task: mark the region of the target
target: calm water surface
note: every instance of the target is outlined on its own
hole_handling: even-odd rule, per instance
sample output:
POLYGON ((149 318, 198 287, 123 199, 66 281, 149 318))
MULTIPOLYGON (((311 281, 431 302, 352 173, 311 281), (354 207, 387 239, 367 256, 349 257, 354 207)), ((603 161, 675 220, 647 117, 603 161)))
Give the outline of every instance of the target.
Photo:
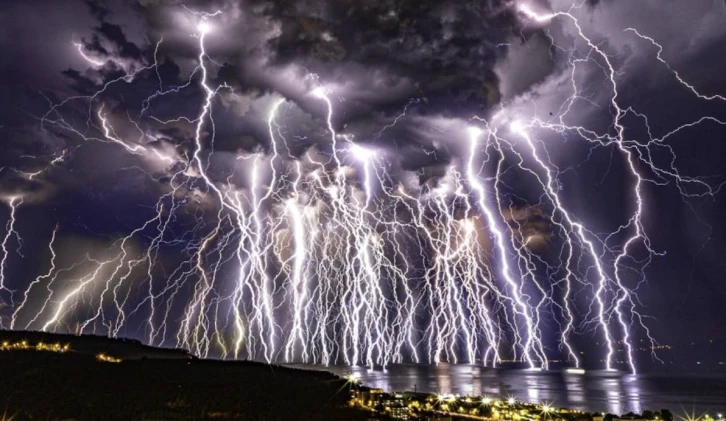
POLYGON ((561 371, 533 371, 510 369, 495 369, 469 365, 453 365, 442 363, 437 366, 419 365, 393 365, 384 370, 361 367, 293 365, 294 367, 324 369, 343 376, 356 372, 364 385, 391 391, 414 391, 436 393, 457 393, 463 395, 486 395, 505 398, 512 396, 521 401, 530 402, 550 402, 556 406, 587 411, 602 411, 618 414, 667 408, 677 416, 709 414, 713 416, 720 412, 726 413, 726 373, 695 373, 631 374, 623 372, 589 370, 584 374, 572 374, 561 371))

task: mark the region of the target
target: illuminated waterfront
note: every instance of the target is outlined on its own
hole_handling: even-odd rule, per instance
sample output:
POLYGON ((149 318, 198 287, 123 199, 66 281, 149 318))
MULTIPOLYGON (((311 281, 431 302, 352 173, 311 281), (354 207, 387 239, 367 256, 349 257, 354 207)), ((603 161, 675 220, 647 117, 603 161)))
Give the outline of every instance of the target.
MULTIPOLYGON (((462 395, 505 397, 513 396, 521 401, 534 403, 549 402, 556 406, 585 411, 601 411, 617 414, 631 412, 640 413, 646 410, 670 409, 676 415, 726 412, 726 372, 689 374, 677 373, 632 375, 624 372, 588 371, 584 374, 571 374, 560 371, 535 371, 485 368, 480 366, 439 364, 438 366, 415 365, 391 365, 387 370, 336 366, 326 368, 337 374, 356 373, 363 385, 388 391, 413 391, 435 393, 456 393, 462 395)), ((314 368, 300 365, 296 367, 314 368)))

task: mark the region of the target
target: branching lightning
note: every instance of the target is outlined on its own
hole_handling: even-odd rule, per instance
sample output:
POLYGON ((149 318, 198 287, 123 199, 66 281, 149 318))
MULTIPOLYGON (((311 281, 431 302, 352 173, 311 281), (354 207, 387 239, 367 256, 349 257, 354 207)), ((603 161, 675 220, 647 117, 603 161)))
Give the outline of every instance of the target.
MULTIPOLYGON (((325 139, 319 153, 290 154, 291 134, 282 117, 291 104, 278 97, 271 100, 266 122, 268 142, 253 153, 239 153, 232 173, 222 175, 214 169, 215 113, 221 93, 237 95, 229 85, 214 86, 214 62, 208 55, 205 42, 216 34, 215 18, 223 14, 186 10, 195 20, 196 65, 183 85, 165 88, 158 71, 159 40, 151 63, 105 84, 94 95, 70 98, 54 105, 41 119, 42 127, 66 132, 86 142, 103 142, 136 159, 151 161, 164 167, 165 189, 145 222, 111 244, 107 250, 66 267, 58 261, 55 246, 61 228, 56 227, 49 242, 50 268, 27 285, 17 306, 13 298, 20 295, 5 274, 13 255, 12 238, 22 241, 15 224, 21 196, 5 199, 10 211, 1 245, 0 302, 12 308, 9 327, 49 331, 102 332, 113 336, 134 334, 129 319, 143 319, 142 337, 152 345, 173 343, 201 356, 376 366, 406 361, 499 364, 508 360, 522 361, 531 369, 547 369, 558 351, 576 368, 583 364, 574 337, 592 332, 602 340, 604 369, 614 369, 620 359, 636 371, 635 338, 643 334, 655 348, 636 294, 646 267, 658 253, 652 249, 644 224, 645 186, 675 183, 684 196, 713 195, 720 190, 700 178, 681 176, 672 162, 662 167, 651 156, 655 147, 673 152, 666 141, 676 133, 706 121, 726 125, 712 116, 678 127, 661 138, 630 139, 624 118, 634 116, 648 126, 647 117, 620 104, 618 72, 610 54, 585 32, 572 11, 540 14, 525 6, 516 6, 520 17, 545 26, 558 18, 573 26, 585 51, 569 51, 571 94, 551 120, 520 114, 506 104, 489 116, 460 121, 453 142, 463 146, 463 156, 452 159, 443 178, 411 187, 391 176, 385 152, 356 141, 355 135, 336 129, 338 116, 328 89, 315 81, 308 98, 324 111, 318 116, 325 139), (552 134, 574 136, 596 148, 614 148, 628 166, 633 207, 627 220, 614 232, 603 235, 588 228, 587 218, 572 210, 563 192, 561 175, 543 139, 552 134), (605 74, 612 118, 611 131, 604 133, 568 122, 574 102, 582 97, 576 78, 577 67, 592 62, 605 74), (151 70, 159 79, 158 90, 143 101, 133 125, 142 135, 137 140, 125 135, 116 109, 101 97, 113 84, 130 83, 151 70), (166 119, 153 116, 153 103, 193 88, 201 92, 197 116, 166 119), (159 149, 145 129, 148 123, 188 127, 191 146, 187 152, 159 149), (506 175, 513 170, 533 181, 541 202, 525 208, 513 206, 506 175), (537 233, 529 234, 525 212, 536 212, 553 228, 555 258, 536 252, 537 233), (88 106, 85 121, 78 122, 63 110, 78 102, 88 106), (576 296, 588 296, 588 314, 577 312, 576 296), (163 261, 169 251, 180 257, 171 269, 163 261), (635 282, 629 274, 634 265, 638 276, 635 282)), ((371 138, 378 139, 405 116, 412 100, 396 118, 385 123, 371 138)), ((703 100, 724 100, 721 95, 703 95, 673 71, 679 83, 703 100)), ((85 55, 83 44, 74 44, 82 58, 95 68, 107 63, 85 55)), ((667 66, 659 43, 631 28, 631 32, 658 47, 657 60, 667 66)), ((62 162, 65 153, 50 164, 62 162)), ((162 177, 142 171, 155 180, 162 177)))

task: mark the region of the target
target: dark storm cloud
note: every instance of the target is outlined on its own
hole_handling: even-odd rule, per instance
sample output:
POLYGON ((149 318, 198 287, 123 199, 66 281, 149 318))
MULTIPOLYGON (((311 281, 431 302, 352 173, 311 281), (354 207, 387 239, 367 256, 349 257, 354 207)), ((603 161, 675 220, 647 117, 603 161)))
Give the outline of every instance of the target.
MULTIPOLYGON (((570 9, 573 4, 565 0, 552 0, 551 11, 570 11, 582 24, 585 35, 609 54, 617 72, 617 80, 625 95, 637 96, 649 89, 677 89, 676 80, 666 67, 656 59, 657 48, 625 29, 634 27, 642 34, 653 38, 664 46, 663 57, 675 68, 688 75, 690 80, 715 80, 703 73, 714 67, 724 68, 722 63, 700 54, 711 54, 713 44, 726 40, 726 27, 722 24, 726 16, 726 6, 720 1, 705 0, 685 3, 676 1, 596 2, 596 7, 570 9), (649 73, 649 87, 634 78, 649 73)), ((537 105, 549 109, 559 107, 571 93, 570 68, 568 61, 574 47, 581 52, 590 50, 566 17, 557 17, 552 23, 536 28, 537 34, 510 51, 506 58, 498 64, 515 72, 499 71, 501 87, 524 85, 523 96, 517 100, 531 104, 532 97, 538 99, 537 105), (540 41, 543 35, 554 41, 554 48, 540 41), (519 75, 523 73, 532 82, 528 88, 519 75), (510 61, 517 60, 517 56, 521 56, 516 66, 505 66, 510 61), (534 59, 526 66, 522 66, 525 56, 534 59), (532 67, 541 69, 537 78, 532 67), (519 53, 528 50, 524 55, 519 53)), ((594 101, 597 107, 607 103, 611 91, 607 89, 592 89, 593 93, 587 92, 587 87, 606 82, 604 69, 595 66, 580 66, 575 78, 585 90, 588 99, 594 101)), ((581 114, 578 121, 593 120, 581 114)))
POLYGON ((101 21, 105 21, 109 14, 109 11, 104 1, 98 0, 86 0, 85 2, 90 12, 97 20, 101 21))
MULTIPOLYGON (((507 51, 499 45, 517 30, 515 15, 499 2, 487 6, 475 1, 436 5, 426 2, 226 2, 183 3, 188 9, 210 13, 220 9, 222 14, 208 20, 214 29, 206 39, 207 52, 224 66, 217 74, 217 80, 226 82, 238 89, 238 93, 255 96, 267 92, 278 92, 314 115, 324 114, 324 104, 309 95, 317 82, 330 89, 336 108, 335 124, 338 129, 355 128, 359 140, 366 141, 397 115, 412 98, 420 99, 421 107, 412 107, 411 114, 470 116, 472 112, 483 112, 499 100, 494 64, 507 51)), ((165 39, 162 50, 181 66, 183 75, 195 65, 196 52, 189 48, 189 32, 193 31, 198 19, 175 3, 142 1, 150 32, 165 39)), ((411 143, 427 143, 426 139, 407 136, 406 130, 401 130, 394 146, 389 136, 382 136, 377 145, 390 148, 411 143)))
POLYGON ((95 28, 95 32, 91 41, 83 43, 89 50, 99 52, 103 56, 107 56, 112 54, 116 57, 137 60, 141 59, 141 49, 133 43, 129 42, 122 29, 119 25, 112 24, 104 21, 99 26, 95 28), (101 37, 116 47, 116 51, 110 52, 103 46, 101 37))
MULTIPOLYGON (((191 37, 200 18, 190 11, 223 13, 208 20, 213 28, 205 42, 210 59, 211 85, 228 84, 233 91, 220 91, 213 110, 217 126, 215 149, 220 153, 204 158, 225 167, 211 172, 215 180, 225 180, 233 167, 246 165, 237 156, 271 149, 265 121, 271 105, 279 97, 288 98, 278 121, 294 157, 323 150, 329 139, 324 126, 325 105, 309 94, 317 83, 329 88, 335 109, 334 128, 388 153, 392 173, 401 184, 438 186, 447 173, 447 164, 462 152, 462 126, 472 115, 491 116, 503 100, 515 114, 555 113, 570 94, 569 49, 583 46, 572 25, 562 18, 550 25, 521 24, 512 1, 459 1, 455 2, 405 1, 186 1, 138 0, 138 4, 120 1, 48 1, 40 8, 30 2, 5 2, 1 7, 0 96, 13 99, 0 102, 0 130, 3 153, 0 159, 0 195, 26 193, 42 202, 60 189, 65 194, 53 196, 60 220, 88 220, 94 231, 122 232, 148 216, 133 209, 140 204, 151 210, 159 191, 167 188, 169 164, 128 155, 121 146, 81 140, 76 134, 50 127, 41 132, 38 118, 48 110, 49 102, 57 103, 72 95, 92 95, 105 83, 151 63, 155 46, 160 40, 158 74, 165 88, 184 84, 198 63, 197 39, 191 37), (95 69, 80 56, 74 41, 93 59, 107 61, 95 69), (406 116, 381 133, 409 105, 406 116), (31 179, 26 174, 47 170, 31 179), (63 160, 50 163, 65 152, 63 160)), ((644 0, 640 2, 587 0, 587 6, 573 11, 583 22, 588 36, 614 56, 623 98, 654 114, 653 129, 662 131, 669 121, 685 122, 693 111, 668 69, 656 60, 657 48, 623 30, 632 26, 665 45, 663 56, 689 80, 703 81, 699 88, 723 93, 724 63, 716 53, 726 37, 726 8, 721 1, 644 0), (643 93, 660 100, 649 104, 638 99, 643 93), (680 107, 661 106, 676 102, 680 107)), ((138 74, 133 83, 119 82, 100 95, 91 110, 103 104, 119 133, 176 159, 191 156, 193 127, 188 123, 161 124, 146 118, 138 129, 128 120, 139 115, 145 99, 160 89, 156 72, 149 71, 138 74)), ((572 110, 571 121, 607 131, 612 110, 607 107, 608 93, 602 67, 583 66, 577 76, 585 99, 572 110)), ((195 81, 191 89, 150 102, 147 114, 163 120, 181 115, 193 120, 203 94, 195 81)), ((548 239, 551 229, 539 208, 521 207, 531 212, 520 219, 522 235, 548 239)), ((89 130, 83 134, 98 137, 100 132, 95 115, 87 125, 89 104, 80 100, 61 110, 64 117, 89 130)), ((552 160, 581 155, 585 161, 589 153, 565 142, 553 152, 552 160)), ((666 241, 702 250, 702 238, 690 232, 666 241)), ((571 0, 529 1, 543 10, 569 10, 571 0)), ((588 188, 603 175, 589 174, 584 181, 588 188)), ((668 210, 694 224, 690 213, 668 210)), ((718 256, 707 255, 708 264, 719 268, 718 256)), ((699 165, 722 168, 718 163, 699 161, 699 165)), ((679 268, 679 276, 688 278, 688 268, 679 268)), ((614 190, 623 187, 607 185, 601 189, 614 190)), ((669 304, 676 299, 664 293, 669 304)), ((242 187, 246 180, 233 180, 242 187)))
MULTIPOLYGON (((95 45, 104 56, 112 55, 121 62, 139 59, 140 48, 126 38, 122 27, 102 20, 113 15, 105 6, 95 3, 59 1, 49 3, 43 7, 35 7, 25 2, 8 2, 3 5, 4 10, 0 19, 3 39, 8 42, 1 42, 0 53, 6 58, 0 68, 0 94, 7 99, 0 104, 0 130, 3 134, 3 164, 23 172, 33 173, 47 167, 51 161, 75 148, 79 143, 78 136, 59 130, 53 130, 44 126, 42 118, 48 111, 52 103, 57 103, 72 95, 88 95, 97 91, 100 83, 124 73, 124 69, 113 63, 97 71, 88 71, 88 64, 79 54, 74 43, 83 43, 84 48, 95 45)), ((118 8, 120 2, 104 2, 118 8)), ((73 111, 79 113, 83 111, 81 107, 76 107, 73 111)))
MULTIPOLYGON (((269 43, 273 65, 296 64, 304 66, 324 78, 329 77, 342 84, 357 82, 356 74, 337 74, 343 62, 358 63, 369 69, 369 74, 379 72, 385 85, 394 85, 401 80, 408 80, 423 97, 446 89, 455 94, 464 87, 471 88, 472 81, 479 86, 495 80, 491 68, 497 56, 495 45, 508 34, 513 24, 513 15, 504 14, 493 20, 486 20, 487 11, 477 2, 461 2, 453 4, 434 4, 427 2, 398 2, 343 1, 323 3, 278 2, 271 12, 281 23, 281 34, 269 43)), ((410 90, 407 96, 416 93, 410 90)))
POLYGON ((19 196, 34 196, 44 189, 42 183, 30 180, 23 174, 7 167, 2 167, 0 170, 0 186, 3 198, 19 196))
POLYGON ((25 202, 35 202, 47 199, 55 190, 55 183, 49 180, 50 175, 57 175, 59 169, 63 167, 65 161, 73 152, 67 148, 67 139, 49 132, 39 130, 33 126, 21 128, 12 126, 1 130, 4 136, 2 150, 0 157, 0 196, 23 196, 25 202))
MULTIPOLYGON (((190 38, 200 17, 193 12, 223 12, 208 20, 214 29, 205 42, 209 56, 221 66, 212 65, 212 84, 228 83, 234 92, 221 91, 214 111, 217 121, 215 148, 225 152, 271 150, 265 123, 271 95, 281 95, 305 112, 286 111, 288 134, 300 140, 293 144, 294 156, 327 137, 319 119, 325 112, 324 104, 309 94, 317 82, 330 89, 335 108, 334 123, 338 131, 354 135, 357 141, 395 152, 393 158, 401 169, 419 171, 424 179, 443 176, 442 165, 460 152, 459 130, 448 133, 430 122, 439 118, 467 119, 475 114, 488 115, 503 95, 506 101, 519 96, 520 106, 552 110, 565 99, 567 55, 553 47, 552 40, 565 45, 575 38, 571 28, 521 26, 512 2, 454 2, 437 4, 411 1, 260 2, 254 1, 183 2, 146 0, 128 8, 116 2, 86 1, 77 14, 64 16, 62 7, 45 9, 48 15, 58 13, 58 18, 42 17, 52 40, 62 39, 66 48, 78 41, 93 59, 106 60, 104 66, 90 68, 73 48, 60 56, 51 49, 33 51, 34 56, 48 58, 48 64, 36 79, 54 74, 65 79, 56 89, 71 87, 76 94, 90 95, 106 82, 151 62, 154 44, 164 38, 159 47, 159 75, 165 86, 183 84, 197 65, 196 39, 190 38), (407 117, 380 133, 407 106, 407 117)), ((684 42, 669 35, 667 25, 638 17, 642 10, 661 11, 656 3, 648 1, 644 9, 612 2, 589 2, 590 7, 579 11, 597 42, 606 42, 629 58, 643 56, 632 51, 653 49, 630 34, 621 33, 629 20, 650 22, 644 31, 671 46, 684 42), (614 37, 609 29, 617 23, 619 28, 614 37)), ((121 132, 130 133, 139 130, 123 120, 138 114, 145 98, 154 93, 158 84, 157 75, 149 71, 136 76, 132 88, 124 83, 116 84, 98 97, 121 132)), ((148 114, 161 119, 183 115, 191 119, 198 110, 201 91, 196 86, 179 94, 150 102, 148 114)), ((182 124, 162 125, 147 121, 140 129, 152 137, 141 140, 152 145, 159 137, 185 155, 190 146, 190 126, 182 124)), ((668 24, 705 25, 695 20, 708 6, 702 1, 668 24)), ((718 19, 708 18, 706 29, 693 36, 704 38, 719 36, 718 19)), ((30 13, 16 3, 6 16, 30 13)), ((18 65, 29 68, 21 59, 31 48, 20 48, 18 65)), ((546 11, 545 2, 532 0, 527 2, 546 11)), ((602 81, 602 75, 594 75, 591 82, 583 81, 583 86, 602 81)), ((82 112, 85 104, 71 106, 70 113, 82 112)), ((49 91, 49 98, 56 103, 64 97, 49 91)), ((7 30, 24 31, 9 20, 7 30)), ((561 11, 566 5, 556 1, 550 7, 561 11)), ((646 61, 625 63, 636 68, 646 61)))

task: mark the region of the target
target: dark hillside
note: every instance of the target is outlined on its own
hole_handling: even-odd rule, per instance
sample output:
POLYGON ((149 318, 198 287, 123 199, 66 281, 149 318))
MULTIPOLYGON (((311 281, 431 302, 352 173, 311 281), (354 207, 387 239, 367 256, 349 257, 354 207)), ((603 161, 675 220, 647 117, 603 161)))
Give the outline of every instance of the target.
MULTIPOLYGON (((89 343, 98 338, 57 337, 52 335, 44 338, 46 342, 56 339, 70 339, 70 346, 89 347, 86 352, 55 352, 30 350, 12 350, 0 352, 0 414, 5 410, 7 419, 12 416, 14 421, 33 420, 123 421, 146 420, 364 420, 366 415, 346 406, 349 396, 345 381, 329 373, 299 370, 249 362, 227 362, 192 359, 127 359, 117 363, 98 361, 91 351, 89 343)), ((115 357, 107 347, 98 350, 115 357)), ((23 335, 27 343, 34 345, 29 335, 23 335)), ((9 339, 2 333, 0 343, 9 339)), ((124 350, 122 344, 116 350, 124 350)))

